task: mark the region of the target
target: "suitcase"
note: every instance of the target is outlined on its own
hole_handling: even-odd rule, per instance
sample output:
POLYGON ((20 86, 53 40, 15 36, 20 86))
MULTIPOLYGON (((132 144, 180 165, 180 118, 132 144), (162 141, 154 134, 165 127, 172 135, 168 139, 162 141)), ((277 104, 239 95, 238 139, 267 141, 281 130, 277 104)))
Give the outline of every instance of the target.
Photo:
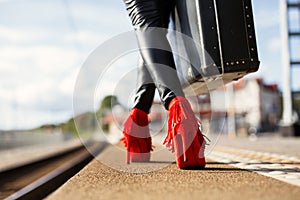
POLYGON ((258 57, 251 0, 176 0, 176 8, 174 12, 173 18, 175 30, 183 34, 176 34, 171 43, 172 48, 175 48, 175 60, 179 74, 184 90, 187 95, 206 93, 210 90, 220 86, 220 82, 214 85, 215 80, 221 80, 221 85, 241 78, 247 74, 257 71, 260 63, 258 57), (192 38, 193 42, 186 39, 186 36, 192 38))

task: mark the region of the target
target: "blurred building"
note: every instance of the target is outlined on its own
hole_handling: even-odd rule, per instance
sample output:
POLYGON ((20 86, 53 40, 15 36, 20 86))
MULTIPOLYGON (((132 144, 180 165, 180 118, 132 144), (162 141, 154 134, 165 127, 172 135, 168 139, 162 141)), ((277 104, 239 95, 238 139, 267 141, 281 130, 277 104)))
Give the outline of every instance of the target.
MULTIPOLYGON (((250 128, 255 131, 261 132, 270 131, 275 131, 281 116, 281 100, 278 88, 276 84, 269 85, 264 83, 262 79, 243 79, 226 86, 223 88, 213 91, 208 95, 203 95, 198 97, 199 111, 202 119, 212 118, 213 114, 214 121, 218 121, 218 116, 226 120, 228 115, 233 114, 236 132, 240 132, 247 133, 250 128)), ((224 128, 227 129, 228 123, 224 123, 224 128)), ((220 126, 217 122, 216 126, 220 126)))
MULTIPOLYGON (((279 121, 281 117, 281 100, 280 93, 276 84, 265 84, 262 79, 242 79, 238 81, 219 89, 213 91, 209 94, 201 95, 194 97, 188 97, 196 114, 200 116, 204 129, 209 130, 210 133, 218 133, 221 129, 224 133, 228 133, 228 124, 227 122, 229 114, 234 116, 234 125, 235 131, 239 134, 248 134, 249 129, 256 132, 269 132, 277 130, 279 121)), ((154 102, 149 116, 151 133, 154 134, 167 131, 167 126, 166 126, 168 114, 163 107, 160 102, 154 102)), ((102 124, 109 124, 108 133, 114 133, 121 132, 123 121, 127 118, 128 113, 123 111, 123 113, 111 113, 102 118, 102 124)))

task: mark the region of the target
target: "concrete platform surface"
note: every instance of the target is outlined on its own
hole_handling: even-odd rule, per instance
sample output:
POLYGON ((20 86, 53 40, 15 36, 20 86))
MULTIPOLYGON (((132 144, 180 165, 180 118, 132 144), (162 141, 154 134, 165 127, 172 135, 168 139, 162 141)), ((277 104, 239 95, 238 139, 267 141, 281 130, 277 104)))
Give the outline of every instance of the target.
MULTIPOLYGON (((226 200, 255 199, 269 200, 276 199, 288 199, 292 200, 299 199, 300 195, 300 187, 259 174, 255 172, 242 169, 223 163, 219 163, 209 159, 205 170, 181 170, 177 168, 172 155, 158 146, 159 151, 155 151, 153 155, 151 163, 136 163, 128 165, 124 163, 125 157, 125 152, 118 146, 111 145, 99 155, 81 171, 67 182, 59 189, 47 197, 48 200, 71 199, 153 199, 222 199, 226 200)), ((252 143, 242 139, 238 145, 242 144, 242 141, 250 147, 252 143)), ((226 141, 220 141, 221 146, 226 146, 226 141)), ((229 140, 228 145, 232 147, 231 143, 236 143, 229 140)), ((294 174, 298 173, 298 169, 296 166, 294 174)))

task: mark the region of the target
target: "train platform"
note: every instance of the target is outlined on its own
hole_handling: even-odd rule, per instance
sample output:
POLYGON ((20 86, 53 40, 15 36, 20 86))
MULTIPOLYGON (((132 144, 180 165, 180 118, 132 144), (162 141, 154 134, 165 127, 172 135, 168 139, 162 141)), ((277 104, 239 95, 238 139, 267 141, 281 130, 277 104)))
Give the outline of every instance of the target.
POLYGON ((218 140, 212 147, 208 149, 207 162, 207 167, 203 170, 181 170, 176 167, 174 156, 162 147, 157 145, 149 163, 139 163, 125 164, 125 152, 121 145, 110 145, 103 151, 90 163, 61 187, 46 198, 50 200, 65 199, 161 199, 226 199, 230 200, 239 199, 289 199, 294 200, 300 196, 300 138, 285 138, 271 136, 254 138, 240 138, 232 139, 220 136, 218 140))
POLYGON ((45 145, 46 144, 36 145, 30 145, 16 148, 12 149, 2 150, 0 152, 0 160, 1 158, 0 167, 0 172, 4 171, 21 166, 50 157, 69 150, 78 147, 82 145, 82 141, 78 138, 74 138, 67 141, 55 144, 51 144, 45 145))

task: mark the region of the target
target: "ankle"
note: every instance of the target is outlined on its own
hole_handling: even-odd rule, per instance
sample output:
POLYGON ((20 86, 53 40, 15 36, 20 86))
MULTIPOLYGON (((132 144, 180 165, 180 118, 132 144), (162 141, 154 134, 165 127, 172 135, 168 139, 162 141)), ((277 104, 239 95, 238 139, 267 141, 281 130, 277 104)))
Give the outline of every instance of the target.
POLYGON ((181 103, 185 104, 189 104, 188 100, 184 97, 180 96, 177 96, 171 100, 168 106, 169 111, 171 110, 173 106, 181 103))
POLYGON ((137 108, 133 108, 130 112, 130 117, 133 121, 135 123, 139 126, 147 126, 149 123, 148 117, 148 113, 147 113, 142 110, 137 108))

